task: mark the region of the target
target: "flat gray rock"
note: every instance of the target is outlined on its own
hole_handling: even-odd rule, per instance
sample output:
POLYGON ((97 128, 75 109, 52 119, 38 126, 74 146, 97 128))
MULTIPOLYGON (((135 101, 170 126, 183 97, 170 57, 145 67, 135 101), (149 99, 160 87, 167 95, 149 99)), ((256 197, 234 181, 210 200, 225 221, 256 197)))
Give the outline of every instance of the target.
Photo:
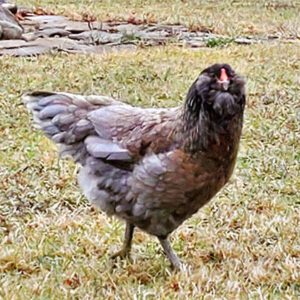
POLYGON ((0 49, 4 49, 15 48, 20 47, 26 45, 26 42, 23 40, 0 40, 0 49))
POLYGON ((51 50, 51 48, 40 45, 33 46, 29 45, 27 45, 22 47, 16 48, 4 49, 0 49, 0 56, 5 55, 20 57, 25 56, 35 56, 37 55, 49 53, 51 50))
POLYGON ((30 43, 32 46, 36 46, 40 45, 49 48, 54 51, 60 51, 72 53, 92 53, 93 51, 93 46, 91 45, 87 45, 81 44, 67 38, 41 38, 37 40, 30 43))
POLYGON ((110 33, 102 31, 94 30, 90 31, 89 31, 77 34, 70 34, 69 37, 71 39, 78 40, 91 43, 94 44, 101 44, 116 43, 120 43, 123 35, 119 33, 110 33))
MULTIPOLYGON (((167 32, 171 34, 178 34, 184 32, 188 32, 188 30, 185 26, 181 25, 172 25, 159 24, 155 25, 151 25, 149 26, 144 30, 147 32, 155 32, 162 31, 167 32)), ((191 33, 190 31, 189 33, 191 33)))
POLYGON ((0 39, 3 40, 16 39, 20 39, 22 36, 23 32, 23 28, 16 19, 14 15, 7 9, 3 7, 0 4, 0 39))
POLYGON ((239 44, 250 45, 254 43, 256 43, 258 42, 253 39, 245 38, 240 37, 242 38, 237 38, 233 41, 235 41, 235 43, 239 44))
POLYGON ((68 36, 72 33, 71 32, 61 28, 46 28, 48 29, 41 30, 34 32, 34 36, 37 38, 42 37, 56 37, 54 36, 64 37, 68 36))
POLYGON ((135 34, 137 36, 142 39, 149 40, 165 40, 166 38, 171 36, 168 32, 164 31, 153 31, 149 32, 145 30, 144 31, 140 31, 135 34))
POLYGON ((114 30, 123 34, 134 34, 141 30, 145 26, 141 26, 132 24, 123 24, 112 27, 114 30))
POLYGON ((26 19, 32 22, 39 23, 53 23, 53 24, 65 21, 67 20, 67 18, 63 16, 49 15, 35 15, 31 16, 27 16, 26 19))
POLYGON ((69 31, 73 33, 80 33, 86 31, 94 30, 109 31, 110 27, 105 23, 99 22, 89 22, 91 23, 84 22, 72 21, 68 20, 64 22, 65 26, 65 30, 69 31))
POLYGON ((15 14, 17 12, 18 8, 16 5, 17 4, 6 2, 8 1, 2 0, 0 2, 0 4, 1 6, 6 9, 10 11, 11 13, 15 14))
MULTIPOLYGON (((191 32, 183 25, 159 24, 142 24, 138 25, 124 22, 82 22, 70 20, 63 16, 29 14, 20 24, 15 20, 13 15, 6 11, 1 20, 1 9, 0 12, 0 36, 4 37, 8 34, 17 40, 0 41, 0 55, 27 56, 43 54, 55 51, 63 51, 69 53, 82 53, 87 54, 91 53, 100 54, 118 51, 136 51, 137 45, 142 44, 148 46, 157 46, 169 42, 195 49, 202 47, 207 47, 209 41, 215 39, 228 39, 229 37, 201 31, 191 32)), ((257 39, 250 37, 238 37, 234 41, 239 44, 249 44, 261 42, 270 42, 272 39, 257 39)))
POLYGON ((190 40, 186 41, 186 40, 181 43, 185 46, 187 46, 193 48, 199 48, 204 47, 206 46, 206 42, 203 40, 190 40))

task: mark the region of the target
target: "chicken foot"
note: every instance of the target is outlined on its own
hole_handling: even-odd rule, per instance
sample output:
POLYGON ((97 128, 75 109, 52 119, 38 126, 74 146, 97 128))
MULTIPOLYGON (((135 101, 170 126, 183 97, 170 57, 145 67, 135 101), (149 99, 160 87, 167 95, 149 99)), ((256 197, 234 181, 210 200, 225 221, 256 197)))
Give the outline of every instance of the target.
POLYGON ((124 238, 123 246, 121 250, 112 255, 111 254, 111 259, 115 259, 118 257, 120 257, 122 259, 128 257, 129 257, 130 254, 132 241, 134 229, 134 225, 128 222, 126 222, 126 226, 124 238))

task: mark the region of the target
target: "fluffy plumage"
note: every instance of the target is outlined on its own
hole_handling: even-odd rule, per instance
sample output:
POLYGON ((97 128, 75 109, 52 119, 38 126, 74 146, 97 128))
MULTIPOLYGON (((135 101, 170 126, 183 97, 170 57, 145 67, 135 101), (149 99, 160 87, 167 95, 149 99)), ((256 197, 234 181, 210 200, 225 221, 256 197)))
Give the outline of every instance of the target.
POLYGON ((242 127, 245 101, 244 81, 227 64, 216 64, 204 70, 190 88, 183 106, 169 109, 145 109, 131 106, 104 96, 82 96, 65 93, 55 93, 35 92, 24 96, 24 101, 33 115, 35 124, 52 140, 59 145, 60 153, 71 157, 82 166, 78 178, 79 184, 88 200, 108 214, 120 217, 127 222, 124 247, 116 256, 124 256, 129 254, 134 227, 138 227, 148 233, 158 237, 173 266, 179 268, 180 262, 168 243, 167 236, 188 218, 194 214, 218 192, 230 178, 235 164, 242 127))

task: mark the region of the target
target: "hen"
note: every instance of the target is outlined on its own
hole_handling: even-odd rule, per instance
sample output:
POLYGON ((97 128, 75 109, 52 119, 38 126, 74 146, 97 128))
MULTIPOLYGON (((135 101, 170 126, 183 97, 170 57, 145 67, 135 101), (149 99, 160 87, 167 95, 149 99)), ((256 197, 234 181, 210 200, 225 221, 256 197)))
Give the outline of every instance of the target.
POLYGON ((129 255, 134 228, 137 227, 148 233, 157 237, 173 267, 180 268, 180 261, 172 249, 167 238, 169 234, 210 200, 228 181, 234 169, 242 128, 245 99, 245 81, 227 64, 214 64, 203 71, 189 89, 184 105, 174 108, 142 108, 134 107, 105 96, 82 96, 64 93, 33 92, 22 97, 33 116, 35 124, 53 141, 59 145, 61 155, 68 155, 81 165, 78 179, 81 189, 90 202, 108 214, 117 216, 126 221, 125 241, 122 249, 112 257, 129 255))

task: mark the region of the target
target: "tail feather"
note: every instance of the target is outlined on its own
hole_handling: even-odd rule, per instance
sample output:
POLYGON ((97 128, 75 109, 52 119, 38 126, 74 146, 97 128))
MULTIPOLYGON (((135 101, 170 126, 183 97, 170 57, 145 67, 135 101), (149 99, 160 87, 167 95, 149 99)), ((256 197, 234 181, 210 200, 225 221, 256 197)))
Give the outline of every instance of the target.
MULTIPOLYGON (((84 96, 60 93, 34 92, 23 96, 23 100, 29 111, 32 112, 35 125, 44 132, 46 136, 59 145, 61 155, 66 156, 72 156, 77 162, 84 163, 86 155, 86 148, 84 144, 84 140, 87 136, 95 134, 93 124, 87 118, 88 112, 101 106, 101 99, 97 98, 98 103, 88 101, 84 96)), ((104 99, 104 105, 108 103, 107 99, 104 99)))
MULTIPOLYGON (((88 154, 89 155, 108 161, 112 164, 114 161, 122 161, 127 163, 131 161, 131 156, 128 150, 113 142, 109 136, 100 138, 101 134, 97 133, 93 119, 89 117, 89 113, 94 110, 100 110, 104 106, 110 106, 117 105, 122 106, 126 105, 112 98, 104 96, 84 96, 62 93, 34 92, 23 96, 23 101, 33 116, 35 127, 42 130, 49 139, 58 144, 61 156, 71 156, 75 161, 84 165, 88 154)), ((98 118, 107 117, 107 113, 103 109, 103 114, 99 113, 98 118)))

